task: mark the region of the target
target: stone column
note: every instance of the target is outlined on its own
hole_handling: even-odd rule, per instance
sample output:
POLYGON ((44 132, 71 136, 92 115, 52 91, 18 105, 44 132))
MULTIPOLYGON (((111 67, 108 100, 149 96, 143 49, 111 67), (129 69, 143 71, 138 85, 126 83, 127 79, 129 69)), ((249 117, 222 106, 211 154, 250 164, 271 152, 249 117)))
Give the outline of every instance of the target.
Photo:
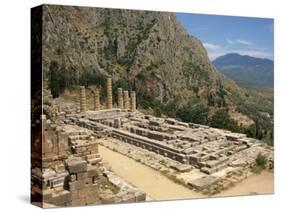
POLYGON ((131 109, 132 111, 136 111, 136 95, 135 91, 131 91, 131 109))
POLYGON ((112 79, 111 77, 107 77, 107 109, 112 109, 112 79))
POLYGON ((95 89, 94 94, 94 109, 95 111, 99 111, 100 109, 100 100, 99 89, 95 89))
POLYGON ((129 107, 129 94, 127 90, 126 90, 123 92, 124 96, 124 109, 127 109, 128 111, 129 107))
POLYGON ((118 119, 114 119, 114 122, 113 127, 116 128, 120 128, 121 126, 121 122, 120 118, 116 118, 118 119))
POLYGON ((84 86, 80 86, 80 112, 85 112, 86 110, 86 97, 85 88, 84 86))
POLYGON ((118 88, 117 92, 118 104, 118 108, 123 109, 124 107, 123 96, 123 92, 122 88, 118 88))

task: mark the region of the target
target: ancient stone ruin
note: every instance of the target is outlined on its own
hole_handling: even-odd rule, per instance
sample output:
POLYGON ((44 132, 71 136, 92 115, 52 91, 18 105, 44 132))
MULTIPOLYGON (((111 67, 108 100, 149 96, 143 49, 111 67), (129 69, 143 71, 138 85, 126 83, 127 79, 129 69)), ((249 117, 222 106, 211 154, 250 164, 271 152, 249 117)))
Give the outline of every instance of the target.
MULTIPOLYGON (((224 182, 228 175, 239 172, 243 177, 247 174, 246 170, 254 164, 257 154, 261 153, 267 157, 273 168, 273 148, 267 146, 257 140, 248 137, 244 134, 239 134, 228 131, 192 123, 186 123, 170 118, 157 118, 150 115, 146 115, 137 110, 137 97, 135 91, 130 91, 117 88, 117 103, 113 105, 112 90, 112 78, 108 76, 106 86, 106 101, 103 105, 100 101, 99 89, 94 90, 94 110, 87 110, 86 91, 85 87, 80 87, 80 103, 67 103, 57 100, 52 100, 52 106, 44 106, 44 111, 50 117, 42 116, 43 135, 42 146, 34 137, 32 159, 39 162, 32 167, 32 191, 33 199, 39 199, 43 195, 43 202, 52 206, 83 205, 104 203, 131 202, 145 201, 146 196, 144 192, 126 182, 117 176, 103 163, 98 151, 98 143, 128 156, 166 174, 168 178, 172 176, 195 190, 201 190, 209 187, 220 181, 224 182), (178 178, 183 173, 192 173, 196 173, 196 177, 178 178), (42 148, 42 166, 40 162, 40 148, 42 148), (117 104, 117 108, 112 107, 117 104)), ((49 94, 46 90, 44 98, 49 98, 49 94)))
MULTIPOLYGON (((32 144, 32 159, 33 163, 32 168, 32 199, 34 204, 43 201, 43 207, 70 206, 110 203, 133 202, 145 201, 146 194, 117 176, 110 170, 110 167, 103 163, 102 159, 98 153, 98 144, 95 137, 95 133, 90 130, 71 124, 66 124, 65 113, 59 104, 57 107, 45 105, 44 110, 49 117, 47 119, 45 114, 41 116, 41 122, 38 122, 38 127, 42 122, 42 132, 37 130, 38 134, 34 136, 32 144)), ((79 115, 87 113, 87 104, 85 86, 80 86, 80 96, 79 109, 71 112, 80 111, 79 115)), ((95 89, 94 96, 94 108, 98 113, 100 110, 100 102, 99 91, 95 89)), ((43 96, 47 101, 51 101, 50 92, 45 88, 43 96)), ((112 107, 112 94, 107 100, 107 107, 112 107)), ((111 78, 108 78, 108 92, 111 92, 111 78)))

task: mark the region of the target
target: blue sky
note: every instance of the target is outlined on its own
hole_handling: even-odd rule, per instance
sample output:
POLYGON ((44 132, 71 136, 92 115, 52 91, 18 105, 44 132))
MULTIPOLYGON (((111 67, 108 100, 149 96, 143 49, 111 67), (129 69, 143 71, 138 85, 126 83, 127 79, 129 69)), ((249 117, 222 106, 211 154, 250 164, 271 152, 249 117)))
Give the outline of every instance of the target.
POLYGON ((200 39, 206 49, 207 49, 209 57, 212 60, 219 56, 235 52, 243 55, 247 55, 255 57, 273 59, 274 57, 274 28, 273 30, 274 23, 273 19, 240 17, 193 14, 183 13, 177 13, 177 18, 188 32, 200 39))

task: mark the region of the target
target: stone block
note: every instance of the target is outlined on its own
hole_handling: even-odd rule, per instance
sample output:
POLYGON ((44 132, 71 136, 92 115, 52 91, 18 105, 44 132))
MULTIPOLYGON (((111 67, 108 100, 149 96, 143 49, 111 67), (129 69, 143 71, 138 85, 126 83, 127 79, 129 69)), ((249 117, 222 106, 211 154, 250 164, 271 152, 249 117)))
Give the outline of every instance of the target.
POLYGON ((162 133, 149 131, 148 134, 148 138, 154 139, 159 141, 163 141, 164 139, 164 135, 162 133))
POLYGON ((146 200, 146 194, 144 192, 140 191, 139 191, 135 193, 135 201, 137 202, 141 202, 146 200))
POLYGON ((58 177, 60 178, 56 178, 50 181, 51 188, 53 188, 60 187, 64 185, 64 177, 58 177))
POLYGON ((92 194, 97 195, 99 187, 98 184, 90 184, 88 187, 89 192, 92 194))
POLYGON ((214 176, 206 176, 193 180, 189 182, 188 181, 188 185, 189 185, 197 189, 201 189, 200 190, 208 187, 218 181, 219 178, 214 176))
POLYGON ((190 165, 184 164, 173 164, 175 165, 171 165, 171 168, 175 169, 176 171, 183 172, 188 172, 192 170, 194 168, 190 165))
POLYGON ((54 195, 52 199, 52 202, 56 205, 60 205, 60 206, 66 203, 71 201, 71 194, 70 192, 65 190, 65 191, 60 192, 58 195, 54 195))
POLYGON ((114 196, 110 195, 106 195, 108 196, 102 196, 101 199, 102 204, 111 204, 115 202, 115 200, 114 196))
POLYGON ((86 161, 81 159, 82 158, 72 158, 67 160, 66 159, 66 164, 67 170, 68 170, 70 174, 84 172, 86 172, 87 168, 87 163, 86 161))
POLYGON ((77 180, 80 181, 85 181, 86 180, 88 176, 87 172, 79 172, 81 173, 77 173, 77 180))
POLYGON ((64 186, 63 185, 55 188, 54 189, 55 193, 58 193, 63 191, 64 190, 64 186))
POLYGON ((89 178, 94 177, 98 176, 98 168, 95 166, 88 166, 87 171, 88 177, 91 177, 89 178))
POLYGON ((52 197, 52 190, 50 189, 47 189, 43 190, 43 201, 47 201, 51 199, 52 197))
POLYGON ((80 198, 75 198, 77 199, 73 199, 71 203, 72 206, 75 206, 84 205, 85 203, 84 199, 80 198))
POLYGON ((122 202, 127 203, 132 203, 136 201, 136 199, 134 195, 129 193, 130 194, 128 194, 124 196, 123 195, 122 202))
POLYGON ((212 174, 216 172, 216 169, 214 168, 203 167, 203 169, 202 167, 200 171, 207 174, 212 174))
POLYGON ((101 158, 94 158, 86 160, 92 165, 95 165, 101 162, 101 158))
POLYGON ((86 179, 84 180, 77 181, 78 185, 78 189, 84 189, 86 185, 86 179))
POLYGON ((69 182, 69 189, 71 192, 79 190, 79 186, 78 181, 73 181, 75 182, 69 182))

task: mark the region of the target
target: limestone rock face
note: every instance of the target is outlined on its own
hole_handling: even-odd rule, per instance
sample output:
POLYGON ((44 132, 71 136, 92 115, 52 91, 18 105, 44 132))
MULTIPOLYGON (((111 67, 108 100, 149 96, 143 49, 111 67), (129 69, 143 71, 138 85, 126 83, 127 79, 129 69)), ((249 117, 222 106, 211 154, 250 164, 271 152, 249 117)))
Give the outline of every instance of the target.
POLYGON ((45 76, 47 76, 51 62, 56 60, 63 71, 74 70, 75 81, 79 81, 79 77, 85 72, 98 73, 104 75, 111 75, 114 81, 121 79, 127 81, 135 90, 137 94, 147 95, 164 103, 174 99, 179 105, 187 103, 188 99, 197 95, 205 96, 211 88, 216 91, 218 79, 223 80, 228 93, 237 94, 239 89, 234 82, 224 78, 212 65, 202 44, 198 39, 187 33, 177 20, 175 14, 166 12, 160 12, 129 10, 94 8, 66 6, 44 5, 43 22, 43 67, 45 76))

